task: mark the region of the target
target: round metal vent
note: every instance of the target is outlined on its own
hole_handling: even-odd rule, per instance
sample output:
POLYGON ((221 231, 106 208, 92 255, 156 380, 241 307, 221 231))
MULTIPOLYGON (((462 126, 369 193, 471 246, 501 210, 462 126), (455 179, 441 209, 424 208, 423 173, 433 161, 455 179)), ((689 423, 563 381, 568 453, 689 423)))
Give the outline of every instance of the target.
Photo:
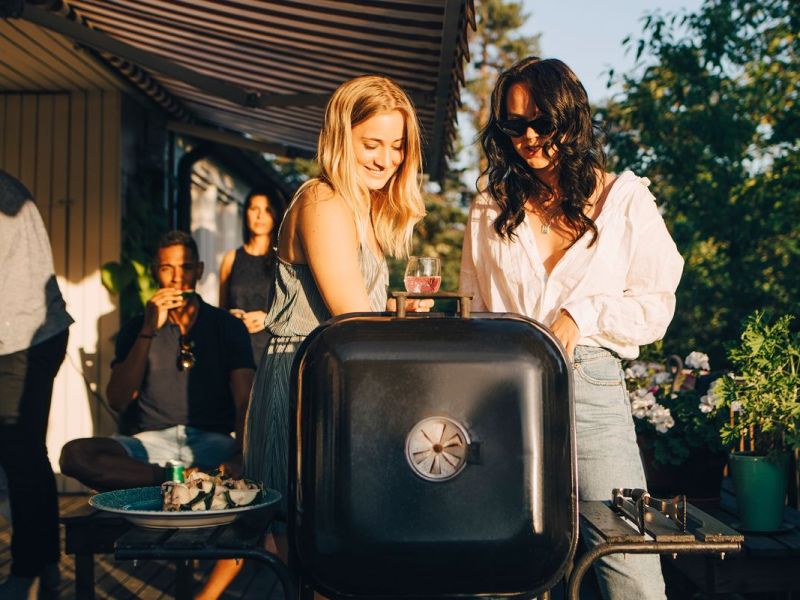
POLYGON ((458 475, 466 465, 467 454, 470 441, 466 428, 453 420, 446 417, 431 417, 423 420, 416 424, 407 435, 406 442, 406 457, 409 464, 417 475, 428 481, 446 481, 458 475))

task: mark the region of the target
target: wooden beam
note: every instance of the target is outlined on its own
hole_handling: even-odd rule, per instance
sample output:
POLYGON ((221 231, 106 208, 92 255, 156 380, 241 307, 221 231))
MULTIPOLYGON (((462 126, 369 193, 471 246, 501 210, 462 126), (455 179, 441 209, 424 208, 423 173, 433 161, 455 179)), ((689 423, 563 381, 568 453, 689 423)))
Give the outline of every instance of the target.
POLYGON ((273 142, 261 141, 249 138, 233 133, 218 130, 210 127, 174 121, 170 121, 167 126, 168 130, 199 139, 248 150, 293 158, 297 157, 310 158, 314 157, 314 152, 306 149, 292 147, 273 142))
POLYGON ((448 114, 447 106, 449 95, 453 66, 457 56, 456 47, 458 42, 459 26, 462 7, 464 0, 446 0, 445 3, 438 77, 436 92, 436 100, 431 143, 428 154, 429 163, 427 169, 433 179, 438 179, 443 173, 443 155, 446 143, 445 136, 445 125, 448 114))

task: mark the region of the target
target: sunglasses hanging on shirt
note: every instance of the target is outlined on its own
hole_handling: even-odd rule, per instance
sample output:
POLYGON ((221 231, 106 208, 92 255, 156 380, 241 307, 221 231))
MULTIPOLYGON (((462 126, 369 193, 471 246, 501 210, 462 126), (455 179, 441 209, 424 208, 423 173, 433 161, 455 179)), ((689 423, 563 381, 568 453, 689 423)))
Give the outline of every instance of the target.
POLYGON ((555 130, 555 125, 552 119, 545 115, 540 115, 534 119, 528 120, 518 117, 507 119, 501 119, 496 122, 498 129, 505 134, 511 137, 521 137, 527 132, 528 128, 533 129, 536 134, 540 136, 550 136, 555 130))
POLYGON ((193 353, 194 345, 194 340, 190 340, 181 335, 179 339, 179 355, 177 361, 177 367, 179 371, 188 370, 195 366, 196 358, 193 353))

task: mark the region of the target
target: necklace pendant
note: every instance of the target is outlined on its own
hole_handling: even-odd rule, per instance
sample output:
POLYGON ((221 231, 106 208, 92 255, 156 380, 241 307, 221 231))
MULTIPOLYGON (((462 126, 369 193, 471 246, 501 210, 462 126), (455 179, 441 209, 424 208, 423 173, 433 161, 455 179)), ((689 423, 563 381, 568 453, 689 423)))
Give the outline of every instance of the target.
POLYGON ((541 228, 541 233, 544 234, 548 234, 549 232, 549 223, 542 223, 541 228))

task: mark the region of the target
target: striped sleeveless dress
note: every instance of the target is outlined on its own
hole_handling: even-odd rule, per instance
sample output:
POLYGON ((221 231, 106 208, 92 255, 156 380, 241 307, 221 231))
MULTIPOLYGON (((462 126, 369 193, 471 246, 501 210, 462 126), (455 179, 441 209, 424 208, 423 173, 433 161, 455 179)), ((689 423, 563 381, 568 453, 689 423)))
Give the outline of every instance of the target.
MULTIPOLYGON (((246 417, 244 443, 244 472, 246 477, 263 482, 266 487, 278 490, 283 496, 278 518, 285 518, 288 476, 289 424, 289 390, 291 366, 297 349, 308 334, 331 316, 317 287, 309 266, 304 264, 293 264, 278 258, 275 276, 274 300, 265 322, 272 336, 262 357, 256 373, 246 417)), ((360 267, 369 298, 371 311, 383 312, 386 306, 388 282, 388 268, 384 257, 377 258, 362 243, 359 254, 360 267)))

